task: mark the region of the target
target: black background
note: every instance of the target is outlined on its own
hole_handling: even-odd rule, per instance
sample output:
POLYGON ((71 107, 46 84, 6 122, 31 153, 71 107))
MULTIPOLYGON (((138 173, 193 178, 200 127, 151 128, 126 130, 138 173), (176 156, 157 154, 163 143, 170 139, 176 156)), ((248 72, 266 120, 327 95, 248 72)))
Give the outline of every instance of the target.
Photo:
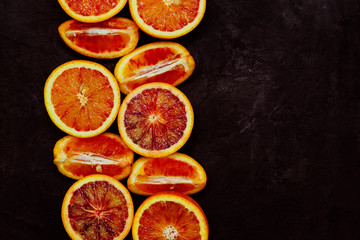
MULTIPOLYGON (((208 0, 205 17, 197 28, 185 36, 174 40, 184 45, 195 58, 196 68, 192 76, 184 83, 178 86, 190 99, 195 113, 195 125, 190 139, 180 151, 194 157, 207 170, 208 186, 201 192, 191 196, 203 207, 209 222, 211 240, 230 239, 343 239, 360 239, 360 178, 359 147, 360 7, 359 1, 311 0, 251 0, 208 0)), ((55 0, 1 0, 0 37, 1 48, 0 107, 1 114, 0 163, 0 239, 69 239, 62 225, 60 214, 61 204, 66 191, 74 181, 60 174, 53 163, 52 151, 56 141, 66 135, 53 124, 47 114, 43 98, 44 83, 53 69, 65 62, 76 59, 92 60, 102 64, 112 72, 118 60, 98 60, 85 57, 73 51, 64 44, 56 30, 59 25, 70 18, 55 0)), ((158 40, 141 32, 138 46, 158 40)), ((145 198, 132 194, 136 209, 145 198)), ((127 4, 118 16, 130 17, 127 4)), ((108 131, 118 133, 117 127, 114 123, 108 131)))

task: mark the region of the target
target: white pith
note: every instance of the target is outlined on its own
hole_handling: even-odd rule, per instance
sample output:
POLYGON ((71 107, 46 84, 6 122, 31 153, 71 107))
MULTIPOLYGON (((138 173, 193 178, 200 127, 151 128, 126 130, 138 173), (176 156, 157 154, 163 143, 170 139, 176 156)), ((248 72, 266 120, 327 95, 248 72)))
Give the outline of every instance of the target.
POLYGON ((82 153, 84 152, 77 154, 70 158, 61 160, 61 162, 68 161, 66 162, 76 163, 80 163, 90 165, 97 165, 99 164, 104 165, 108 165, 117 164, 120 162, 109 158, 106 158, 99 155, 97 155, 93 153, 82 153))
POLYGON ((163 1, 167 6, 173 4, 179 5, 183 2, 180 0, 163 0, 163 1))
POLYGON ((117 35, 121 33, 129 33, 129 34, 133 32, 134 31, 129 28, 125 29, 120 29, 102 28, 88 28, 90 29, 82 30, 67 30, 65 33, 67 37, 76 37, 77 34, 81 34, 91 36, 95 36, 102 35, 106 36, 113 35, 117 35))
POLYGON ((178 234, 178 233, 175 227, 174 227, 170 225, 166 227, 165 228, 163 231, 163 235, 166 239, 167 240, 175 240, 177 238, 178 234))
POLYGON ((136 75, 129 77, 123 78, 121 79, 121 83, 130 82, 128 81, 133 81, 150 78, 151 77, 162 74, 169 71, 173 69, 178 65, 183 65, 187 73, 189 69, 186 59, 182 58, 178 58, 168 61, 163 61, 155 65, 151 65, 141 69, 141 70, 136 73, 136 75))
POLYGON ((151 184, 155 185, 168 184, 180 184, 178 183, 184 184, 188 183, 189 184, 193 184, 194 182, 190 179, 186 177, 178 176, 148 176, 145 181, 137 180, 140 183, 151 184))

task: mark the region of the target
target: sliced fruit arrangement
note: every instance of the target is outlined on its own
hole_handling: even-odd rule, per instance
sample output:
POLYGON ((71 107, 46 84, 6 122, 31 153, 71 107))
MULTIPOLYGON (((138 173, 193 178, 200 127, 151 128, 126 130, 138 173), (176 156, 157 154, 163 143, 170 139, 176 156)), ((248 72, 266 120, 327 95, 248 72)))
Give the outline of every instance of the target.
POLYGON ((152 43, 139 47, 129 54, 120 59, 115 68, 114 74, 118 81, 119 81, 120 89, 123 93, 127 94, 139 86, 147 83, 156 82, 164 82, 176 86, 185 81, 193 72, 195 67, 195 63, 193 58, 187 50, 186 48, 179 44, 174 42, 155 42, 157 43, 152 43))
POLYGON ((126 4, 127 0, 95 0, 97 1, 89 0, 58 0, 59 4, 68 15, 76 20, 83 22, 87 22, 91 23, 104 21, 114 16, 122 10, 126 4))
POLYGON ((145 84, 137 88, 127 95, 122 104, 119 111, 118 124, 120 134, 125 143, 135 152, 143 156, 150 157, 161 157, 169 155, 180 149, 185 143, 189 137, 193 128, 194 116, 192 107, 186 96, 174 86, 164 83, 156 83, 145 84))
POLYGON ((162 192, 153 195, 146 199, 140 206, 136 212, 134 218, 132 230, 132 235, 134 240, 153 240, 162 239, 166 240, 185 239, 207 240, 209 233, 208 225, 206 217, 200 206, 191 198, 183 194, 175 192, 162 192))
POLYGON ((66 63, 58 67, 51 73, 46 82, 44 92, 45 105, 49 115, 52 120, 60 129, 69 134, 78 137, 90 137, 95 136, 105 131, 113 122, 117 115, 120 104, 120 91, 116 80, 112 73, 101 65, 93 62, 80 60, 74 60, 66 63))
POLYGON ((125 238, 129 232, 132 224, 134 209, 132 199, 128 190, 118 181, 110 176, 95 174, 83 178, 74 183, 67 192, 64 198, 62 206, 61 214, 64 227, 71 239, 75 240, 90 239, 102 239, 121 240, 125 238))
POLYGON ((168 39, 176 38, 184 35, 193 30, 200 22, 204 16, 206 5, 206 0, 166 0, 162 1, 154 0, 129 0, 130 10, 132 17, 142 31, 154 37, 168 39))
POLYGON ((111 18, 111 19, 98 23, 84 23, 74 20, 69 20, 61 24, 58 29, 60 36, 68 46, 77 52, 86 56, 103 59, 118 58, 134 50, 139 40, 138 28, 134 21, 124 18, 111 18))
POLYGON ((120 180, 126 177, 130 174, 134 156, 133 151, 125 145, 120 136, 112 133, 102 133, 104 134, 89 138, 79 138, 71 136, 67 136, 59 140, 54 147, 54 163, 60 172, 66 176, 74 179, 78 179, 93 174, 104 174, 120 180))
POLYGON ((202 166, 192 158, 187 155, 179 153, 173 153, 175 154, 160 158, 149 158, 143 157, 137 160, 134 165, 131 173, 128 179, 127 184, 129 190, 134 193, 142 195, 151 195, 158 192, 167 191, 174 191, 181 192, 185 194, 191 194, 199 192, 205 187, 207 179, 206 174, 202 166))

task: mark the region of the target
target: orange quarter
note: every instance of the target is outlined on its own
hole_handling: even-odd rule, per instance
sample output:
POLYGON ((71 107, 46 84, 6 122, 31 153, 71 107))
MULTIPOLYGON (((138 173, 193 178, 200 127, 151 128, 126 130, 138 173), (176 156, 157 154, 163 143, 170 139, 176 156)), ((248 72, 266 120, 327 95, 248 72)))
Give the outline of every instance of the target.
POLYGON ((134 193, 142 195, 151 195, 158 192, 165 191, 174 191, 181 192, 185 194, 193 194, 199 192, 205 187, 207 179, 205 171, 201 165, 188 155, 177 153, 161 158, 149 158, 143 157, 137 160, 133 166, 132 171, 128 179, 127 184, 129 190, 134 193))

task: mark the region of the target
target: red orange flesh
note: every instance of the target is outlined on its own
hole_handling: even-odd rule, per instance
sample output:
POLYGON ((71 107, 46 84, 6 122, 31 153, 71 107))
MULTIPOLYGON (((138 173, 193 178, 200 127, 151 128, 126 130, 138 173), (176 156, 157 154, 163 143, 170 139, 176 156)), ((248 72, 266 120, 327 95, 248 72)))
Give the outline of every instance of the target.
POLYGON ((155 42, 157 43, 152 43, 139 47, 129 54, 120 59, 116 66, 114 75, 118 80, 120 84, 120 88, 123 93, 127 94, 139 86, 147 83, 156 82, 164 82, 176 86, 185 81, 193 72, 195 67, 195 63, 193 58, 187 50, 180 44, 172 42, 155 42))
POLYGON ((128 179, 127 185, 129 190, 135 193, 143 195, 149 195, 163 191, 174 191, 181 192, 185 194, 192 194, 200 191, 205 187, 207 178, 204 170, 201 165, 192 158, 184 154, 177 153, 161 158, 141 158, 136 161, 133 167, 133 169, 128 179))
POLYGON ((157 82, 143 85, 137 88, 133 91, 125 98, 123 103, 119 112, 118 122, 120 134, 127 145, 134 151, 141 155, 149 157, 160 157, 169 155, 175 152, 184 145, 190 135, 193 125, 193 111, 190 103, 183 93, 171 85, 157 82))
POLYGON ((166 0, 162 1, 152 0, 129 0, 130 11, 133 19, 143 31, 154 37, 168 39, 182 36, 193 30, 200 22, 204 16, 206 5, 206 0, 166 0))
POLYGON ((73 18, 79 21, 92 23, 96 22, 100 22, 108 19, 112 17, 121 11, 126 4, 127 0, 58 0, 59 4, 68 15, 73 18))
POLYGON ((84 23, 73 20, 69 20, 60 25, 58 30, 61 37, 68 46, 79 53, 90 57, 99 58, 115 58, 120 57, 134 50, 137 44, 139 37, 138 32, 138 28, 134 22, 125 18, 113 18, 111 19, 97 23, 84 23))
POLYGON ((58 141, 54 148, 55 165, 57 166, 60 172, 69 177, 75 179, 79 179, 88 175, 101 173, 115 178, 120 180, 126 177, 130 174, 134 155, 132 150, 128 148, 118 135, 110 133, 106 133, 90 138, 80 138, 69 136, 63 138, 58 141))
POLYGON ((65 63, 54 70, 49 77, 46 82, 44 91, 45 105, 50 117, 57 126, 68 134, 79 137, 91 137, 99 134, 105 131, 112 123, 115 119, 120 105, 120 94, 117 82, 114 76, 106 68, 99 64, 92 62, 80 60, 65 63))
POLYGON ((181 239, 204 240, 208 240, 208 225, 205 214, 199 205, 191 198, 183 194, 175 192, 163 192, 152 195, 143 202, 135 213, 132 230, 133 240, 154 240, 161 239, 168 240, 181 239))
POLYGON ((124 239, 130 230, 133 218, 133 203, 130 195, 126 188, 118 181, 108 176, 94 174, 81 179, 72 185, 65 195, 61 213, 64 226, 66 231, 73 240, 86 240, 91 239, 114 240, 120 240, 124 239))

